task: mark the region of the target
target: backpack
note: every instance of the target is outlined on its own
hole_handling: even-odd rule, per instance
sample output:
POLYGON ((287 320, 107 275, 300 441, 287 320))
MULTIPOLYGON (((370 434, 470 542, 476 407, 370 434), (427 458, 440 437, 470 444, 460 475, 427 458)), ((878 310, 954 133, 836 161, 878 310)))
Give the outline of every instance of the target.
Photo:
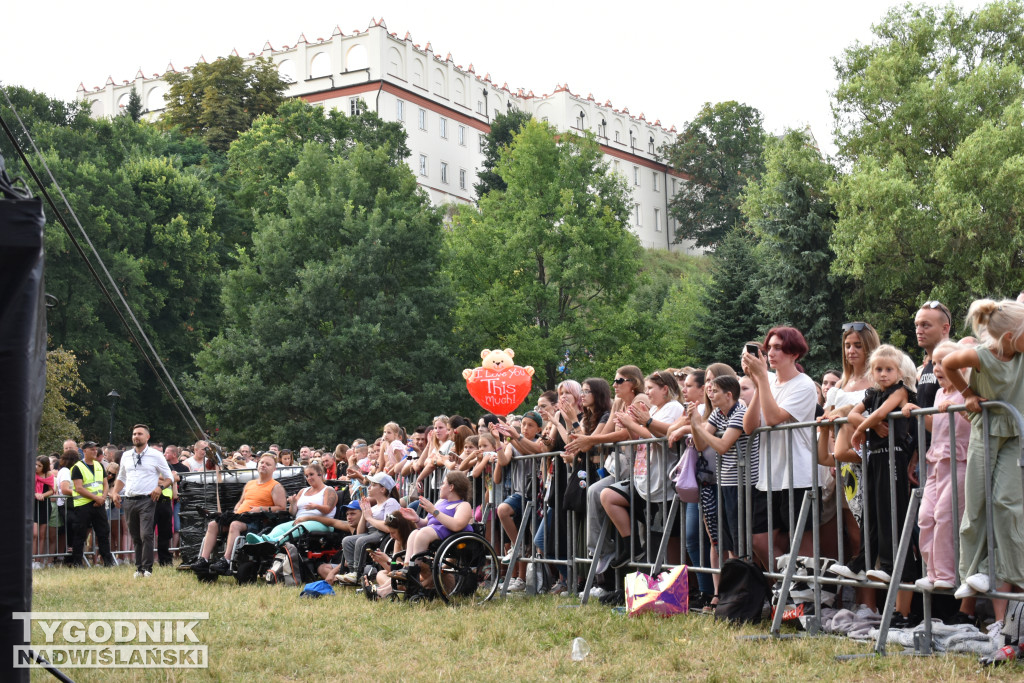
POLYGON ((281 552, 277 553, 270 568, 265 575, 266 583, 273 585, 278 584, 288 586, 297 586, 302 580, 302 561, 296 546, 290 543, 285 543, 281 548, 281 552))
POLYGON ((1024 601, 1009 600, 1008 603, 1002 635, 1006 645, 1020 645, 1022 635, 1024 635, 1024 601))
POLYGON ((719 602, 715 611, 715 619, 724 619, 739 624, 760 622, 765 601, 769 594, 770 586, 762 571, 753 563, 745 559, 733 558, 725 561, 721 569, 719 588, 719 602))

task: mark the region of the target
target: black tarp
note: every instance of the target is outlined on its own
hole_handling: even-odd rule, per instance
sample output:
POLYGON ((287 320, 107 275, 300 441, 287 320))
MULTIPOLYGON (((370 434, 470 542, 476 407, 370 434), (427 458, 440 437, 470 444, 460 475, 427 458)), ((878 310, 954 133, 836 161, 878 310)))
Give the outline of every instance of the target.
POLYGON ((2 173, 3 160, 0 156, 0 442, 4 447, 4 495, 0 496, 0 552, 4 558, 0 567, 0 681, 28 681, 29 669, 14 669, 14 646, 26 645, 22 621, 14 621, 11 613, 31 611, 31 577, 32 509, 37 440, 45 388, 46 327, 43 291, 43 230, 45 222, 41 200, 22 197, 11 189, 2 173))

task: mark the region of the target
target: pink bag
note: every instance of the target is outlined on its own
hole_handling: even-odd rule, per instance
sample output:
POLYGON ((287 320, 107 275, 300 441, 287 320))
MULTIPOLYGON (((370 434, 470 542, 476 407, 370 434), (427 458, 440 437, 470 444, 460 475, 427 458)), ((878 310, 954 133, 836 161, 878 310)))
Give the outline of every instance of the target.
POLYGON ((627 613, 632 616, 647 612, 668 616, 688 612, 688 601, 689 595, 687 566, 679 566, 660 574, 656 579, 642 572, 629 573, 625 578, 625 593, 627 613))
POLYGON ((697 463, 700 454, 694 446, 691 439, 687 436, 687 447, 671 475, 674 479, 675 490, 681 501, 685 503, 697 503, 699 499, 699 486, 696 475, 697 463))

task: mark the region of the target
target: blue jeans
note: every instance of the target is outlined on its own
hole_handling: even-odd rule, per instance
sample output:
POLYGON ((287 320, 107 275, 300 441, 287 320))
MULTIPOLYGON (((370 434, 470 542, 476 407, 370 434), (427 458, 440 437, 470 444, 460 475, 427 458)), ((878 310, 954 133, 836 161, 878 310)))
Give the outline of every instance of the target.
MULTIPOLYGON (((701 511, 699 503, 686 503, 686 548, 689 558, 690 566, 707 568, 711 566, 710 557, 710 540, 701 521, 701 511), (702 557, 700 551, 700 544, 703 536, 704 552, 702 557)), ((697 573, 698 586, 701 591, 708 594, 714 594, 714 586, 712 576, 706 573, 697 573)))
MULTIPOLYGON (((545 514, 538 528, 534 538, 534 543, 535 547, 540 553, 542 557, 549 558, 549 554, 544 553, 545 538, 548 533, 551 533, 550 529, 554 512, 553 508, 547 507, 545 510, 545 514)), ((567 580, 567 568, 563 565, 555 565, 558 571, 559 576, 563 581, 567 580)), ((555 559, 565 559, 563 556, 555 559)))

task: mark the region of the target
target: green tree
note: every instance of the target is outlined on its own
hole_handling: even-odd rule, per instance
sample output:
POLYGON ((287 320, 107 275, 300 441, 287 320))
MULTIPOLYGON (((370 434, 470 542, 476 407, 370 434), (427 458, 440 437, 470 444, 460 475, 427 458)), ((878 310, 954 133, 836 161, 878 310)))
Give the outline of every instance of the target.
POLYGON ((809 352, 802 364, 815 374, 840 362, 838 331, 843 320, 843 293, 846 283, 844 277, 829 274, 834 255, 829 244, 835 221, 835 209, 828 192, 837 175, 836 169, 822 158, 812 139, 803 131, 789 130, 780 138, 769 138, 764 151, 765 169, 761 177, 747 185, 742 210, 749 227, 759 239, 755 254, 760 264, 760 276, 754 280, 762 294, 758 303, 761 314, 771 325, 789 325, 801 330, 809 344, 809 352))
POLYGON ((74 353, 58 346, 47 351, 46 362, 46 382, 38 441, 38 449, 41 454, 60 450, 62 442, 67 439, 81 440, 82 434, 77 423, 78 419, 89 412, 74 403, 73 397, 86 388, 79 375, 79 363, 74 353))
POLYGON ((513 347, 521 364, 536 367, 535 385, 551 388, 565 375, 559 368, 568 362, 575 375, 588 375, 593 358, 602 358, 618 348, 625 312, 621 309, 635 287, 642 249, 637 238, 627 228, 631 207, 623 180, 609 170, 594 140, 557 132, 546 124, 531 120, 515 135, 512 145, 502 149, 496 170, 508 187, 503 191, 491 191, 481 198, 479 208, 461 207, 454 217, 448 239, 453 253, 451 272, 457 291, 458 336, 463 343, 464 367, 470 367, 480 347, 513 347))
POLYGON ((383 122, 374 112, 364 112, 355 117, 345 116, 342 112, 308 104, 300 100, 289 100, 281 105, 276 113, 263 115, 255 120, 250 130, 241 133, 228 152, 229 174, 236 187, 236 198, 241 209, 248 211, 283 213, 287 205, 287 177, 297 164, 304 146, 310 143, 324 145, 335 154, 348 154, 358 142, 371 149, 387 149, 391 161, 401 162, 410 154, 403 125, 398 122, 383 122))
POLYGON ((141 97, 135 88, 133 88, 129 95, 129 100, 127 105, 122 113, 122 115, 129 117, 133 122, 138 122, 143 114, 143 107, 141 97))
POLYGON ((474 186, 478 198, 482 198, 487 192, 495 189, 504 191, 507 185, 496 169, 503 149, 511 144, 516 133, 520 131, 532 117, 530 113, 517 109, 513 109, 505 113, 501 112, 497 113, 490 124, 490 132, 485 135, 484 160, 478 175, 478 181, 474 186))
POLYGON ((176 126, 188 134, 201 136, 212 149, 226 151, 232 141, 260 115, 274 113, 284 100, 285 83, 280 77, 272 60, 261 57, 248 64, 235 55, 208 63, 198 63, 188 72, 171 73, 164 77, 171 87, 165 97, 166 108, 160 122, 169 127, 176 126))
POLYGON ((737 368, 743 343, 749 340, 758 340, 768 326, 759 306, 761 294, 758 286, 761 276, 762 264, 756 253, 758 239, 746 225, 737 225, 725 235, 710 258, 710 281, 701 298, 702 307, 697 315, 695 336, 699 339, 700 363, 706 365, 715 362, 723 362, 737 368))
POLYGON ((440 210, 431 207, 407 165, 393 160, 388 149, 371 150, 358 143, 347 156, 336 155, 327 144, 307 144, 287 181, 287 205, 285 213, 259 215, 251 249, 239 253, 237 267, 225 276, 223 295, 226 322, 222 330, 197 357, 199 370, 189 382, 224 440, 243 435, 246 439, 326 442, 374 435, 387 419, 423 423, 456 392, 461 381, 452 353, 451 287, 441 271, 442 223, 440 210))
POLYGON ((761 157, 765 137, 761 113, 755 108, 733 101, 713 104, 706 102, 694 120, 688 123, 672 144, 662 151, 671 166, 688 176, 670 202, 670 212, 677 220, 676 243, 691 238, 699 248, 715 248, 741 217, 742 190, 750 180, 758 177, 763 169, 761 157))
MULTIPOLYGON (((71 125, 56 125, 49 120, 26 121, 55 176, 85 230, 170 371, 177 375, 193 367, 192 356, 217 326, 221 248, 218 235, 213 231, 213 199, 198 176, 182 169, 180 153, 195 156, 194 143, 123 116, 112 119, 72 119, 71 125)), ((46 288, 58 301, 48 313, 48 327, 54 345, 75 351, 85 388, 74 399, 90 413, 78 423, 87 437, 99 439, 108 433, 105 418, 106 394, 114 388, 124 397, 120 408, 126 420, 150 423, 159 439, 185 434, 186 428, 159 387, 154 376, 60 225, 50 215, 45 232, 47 261, 46 288)), ((88 250, 72 221, 72 231, 88 250)), ((53 196, 59 197, 55 187, 47 186, 53 196)))
POLYGON ((874 30, 875 41, 853 45, 835 62, 839 82, 834 105, 837 144, 850 173, 840 178, 833 189, 838 218, 831 244, 836 254, 834 271, 857 281, 852 306, 897 340, 909 331, 915 308, 925 299, 943 297, 959 318, 974 296, 1016 292, 1024 282, 1016 258, 1014 245, 1019 243, 1019 224, 1011 188, 1016 162, 1013 134, 1005 129, 1013 118, 1005 113, 1019 107, 1024 90, 1024 7, 1018 2, 996 2, 970 12, 951 6, 942 9, 908 6, 892 9, 874 30), (973 190, 963 183, 968 180, 982 183, 973 190), (991 146, 998 139, 1010 149, 991 146))

